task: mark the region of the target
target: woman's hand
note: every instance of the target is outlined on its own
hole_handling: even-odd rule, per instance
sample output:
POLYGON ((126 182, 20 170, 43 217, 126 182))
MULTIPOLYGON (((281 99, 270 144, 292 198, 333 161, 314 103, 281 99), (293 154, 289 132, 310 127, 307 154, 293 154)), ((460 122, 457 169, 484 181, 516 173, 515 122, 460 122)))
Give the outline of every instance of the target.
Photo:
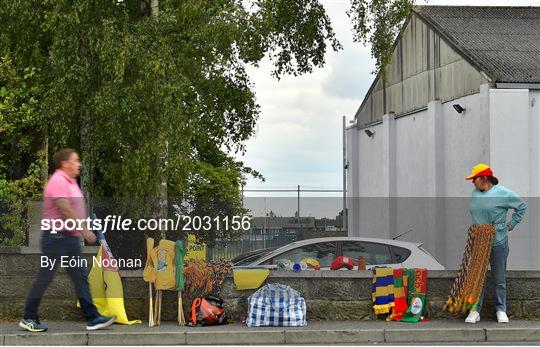
POLYGON ((512 231, 513 229, 513 227, 511 223, 508 223, 507 226, 509 231, 512 231))

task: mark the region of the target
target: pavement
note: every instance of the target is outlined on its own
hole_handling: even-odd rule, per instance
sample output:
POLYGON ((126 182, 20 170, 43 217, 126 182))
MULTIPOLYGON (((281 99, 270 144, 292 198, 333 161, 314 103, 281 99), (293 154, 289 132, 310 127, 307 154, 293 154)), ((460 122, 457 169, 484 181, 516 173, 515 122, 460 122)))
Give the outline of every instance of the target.
POLYGON ((460 320, 439 320, 417 323, 410 323, 375 321, 309 321, 307 327, 278 327, 250 328, 240 323, 209 327, 180 327, 174 322, 164 322, 158 327, 149 328, 146 323, 129 326, 116 324, 105 330, 86 332, 84 322, 44 321, 49 327, 49 331, 42 333, 29 333, 18 327, 18 322, 0 322, 0 345, 202 345, 235 345, 330 344, 346 345, 351 344, 421 344, 425 343, 438 344, 511 344, 540 345, 540 321, 513 320, 507 324, 502 324, 492 321, 484 321, 474 324, 466 324, 460 320))

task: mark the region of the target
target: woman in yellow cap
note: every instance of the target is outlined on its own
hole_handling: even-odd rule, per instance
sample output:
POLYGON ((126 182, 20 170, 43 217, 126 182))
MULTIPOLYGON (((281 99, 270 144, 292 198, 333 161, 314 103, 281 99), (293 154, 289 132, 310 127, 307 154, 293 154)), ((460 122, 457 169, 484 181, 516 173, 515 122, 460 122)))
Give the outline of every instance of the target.
MULTIPOLYGON (((493 224, 496 232, 493 242, 490 258, 491 275, 495 286, 495 295, 496 301, 495 306, 498 323, 507 323, 509 320, 506 313, 506 285, 505 276, 508 254, 509 254, 508 235, 524 217, 527 205, 518 195, 509 189, 498 184, 499 182, 488 165, 484 164, 478 164, 473 169, 471 173, 466 179, 471 180, 474 185, 470 209, 470 214, 475 225, 486 224, 493 224), (507 213, 510 208, 514 210, 511 221, 507 224, 507 213)), ((466 319, 466 323, 475 323, 480 321, 480 312, 486 290, 485 285, 477 309, 471 311, 466 319)))

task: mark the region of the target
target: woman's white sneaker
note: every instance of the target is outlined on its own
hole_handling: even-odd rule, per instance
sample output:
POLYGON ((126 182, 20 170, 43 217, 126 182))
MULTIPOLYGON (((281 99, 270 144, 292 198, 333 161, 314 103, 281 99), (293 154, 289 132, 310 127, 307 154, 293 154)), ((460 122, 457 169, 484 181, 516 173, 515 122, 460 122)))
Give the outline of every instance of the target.
POLYGON ((470 311, 470 312, 468 316, 465 321, 467 323, 476 323, 480 321, 480 314, 476 311, 470 311))
POLYGON ((496 312, 497 320, 500 323, 507 323, 509 322, 509 318, 507 316, 506 312, 502 311, 498 311, 496 312))

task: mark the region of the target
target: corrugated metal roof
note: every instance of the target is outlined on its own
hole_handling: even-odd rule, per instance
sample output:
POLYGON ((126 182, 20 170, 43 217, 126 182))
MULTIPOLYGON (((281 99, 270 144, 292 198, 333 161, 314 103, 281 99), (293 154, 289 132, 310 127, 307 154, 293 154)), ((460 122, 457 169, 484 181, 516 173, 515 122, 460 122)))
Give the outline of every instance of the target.
POLYGON ((540 7, 495 7, 473 6, 417 6, 414 11, 426 23, 431 26, 459 52, 474 65, 489 76, 495 82, 520 83, 540 83, 540 7))

